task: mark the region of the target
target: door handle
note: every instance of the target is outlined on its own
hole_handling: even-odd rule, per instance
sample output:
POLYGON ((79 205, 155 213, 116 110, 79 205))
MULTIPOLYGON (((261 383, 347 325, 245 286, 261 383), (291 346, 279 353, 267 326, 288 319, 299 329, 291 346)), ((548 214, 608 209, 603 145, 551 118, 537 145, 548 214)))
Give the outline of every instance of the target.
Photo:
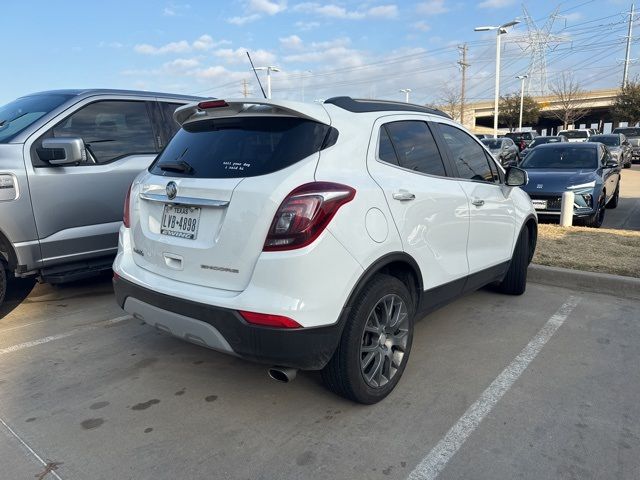
POLYGON ((475 200, 471 203, 475 206, 480 207, 484 205, 484 200, 478 199, 475 200))
POLYGON ((393 193, 393 196, 392 194, 393 199, 401 201, 410 201, 415 199, 415 195, 413 193, 406 191, 399 191, 401 192, 393 193))

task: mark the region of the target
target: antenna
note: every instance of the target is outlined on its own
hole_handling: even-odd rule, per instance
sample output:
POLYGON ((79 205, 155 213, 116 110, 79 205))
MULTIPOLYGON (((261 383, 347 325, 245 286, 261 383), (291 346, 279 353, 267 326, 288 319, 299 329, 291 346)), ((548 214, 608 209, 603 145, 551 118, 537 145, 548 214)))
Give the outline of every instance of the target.
POLYGON ((249 59, 252 69, 253 70, 261 90, 264 97, 266 100, 267 96, 261 83, 255 68, 249 53, 247 50, 246 53, 249 59))

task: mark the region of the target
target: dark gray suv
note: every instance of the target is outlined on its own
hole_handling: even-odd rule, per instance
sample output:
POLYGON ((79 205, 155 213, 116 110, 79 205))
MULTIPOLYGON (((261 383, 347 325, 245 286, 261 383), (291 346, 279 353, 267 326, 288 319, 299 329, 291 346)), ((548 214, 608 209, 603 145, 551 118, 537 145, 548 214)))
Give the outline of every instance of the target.
POLYGON ((172 118, 175 108, 198 99, 194 97, 137 91, 107 90, 60 90, 31 94, 0 107, 0 306, 8 291, 24 277, 32 285, 36 278, 53 283, 77 279, 110 268, 117 249, 117 241, 125 195, 134 177, 148 166, 180 127, 172 118))

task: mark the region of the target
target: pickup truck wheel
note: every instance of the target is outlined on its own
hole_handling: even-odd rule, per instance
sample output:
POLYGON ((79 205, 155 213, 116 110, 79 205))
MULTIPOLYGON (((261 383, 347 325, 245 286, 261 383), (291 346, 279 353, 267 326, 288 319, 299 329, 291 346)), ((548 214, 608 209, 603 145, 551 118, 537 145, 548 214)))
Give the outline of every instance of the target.
POLYGON ((322 372, 322 377, 326 386, 336 394, 363 404, 373 404, 385 398, 394 388, 402 376, 410 354, 413 334, 413 320, 414 312, 412 298, 406 286, 397 278, 386 275, 377 275, 363 290, 356 299, 349 315, 338 347, 332 358, 322 372))
POLYGON ((513 254, 507 273, 504 278, 497 286, 497 290, 502 293, 513 295, 520 295, 524 293, 526 289, 527 275, 529 260, 529 238, 528 229, 524 228, 520 235, 513 254))

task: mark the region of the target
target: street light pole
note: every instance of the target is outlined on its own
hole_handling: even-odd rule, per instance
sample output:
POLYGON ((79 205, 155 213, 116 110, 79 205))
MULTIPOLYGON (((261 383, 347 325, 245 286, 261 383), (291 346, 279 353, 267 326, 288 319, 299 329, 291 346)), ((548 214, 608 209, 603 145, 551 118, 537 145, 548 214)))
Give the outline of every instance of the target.
POLYGON ((262 70, 266 70, 267 74, 267 99, 271 99, 271 72, 279 72, 280 70, 278 67, 274 66, 267 66, 265 67, 255 67, 255 71, 262 70))
POLYGON ((496 62, 495 83, 494 106, 494 138, 497 138, 498 134, 498 118, 500 73, 501 36, 502 35, 508 32, 507 28, 509 28, 521 22, 518 20, 514 20, 498 26, 492 26, 476 27, 474 31, 490 31, 495 30, 497 31, 496 42, 496 62))
POLYGON ((400 89, 399 92, 404 93, 405 93, 405 103, 409 103, 409 95, 412 91, 411 89, 407 88, 403 89, 400 89))
POLYGON ((517 131, 521 132, 522 130, 523 109, 524 89, 524 85, 525 81, 528 77, 528 75, 520 75, 515 77, 517 78, 515 79, 520 79, 521 81, 521 89, 520 102, 519 123, 519 130, 517 131))

